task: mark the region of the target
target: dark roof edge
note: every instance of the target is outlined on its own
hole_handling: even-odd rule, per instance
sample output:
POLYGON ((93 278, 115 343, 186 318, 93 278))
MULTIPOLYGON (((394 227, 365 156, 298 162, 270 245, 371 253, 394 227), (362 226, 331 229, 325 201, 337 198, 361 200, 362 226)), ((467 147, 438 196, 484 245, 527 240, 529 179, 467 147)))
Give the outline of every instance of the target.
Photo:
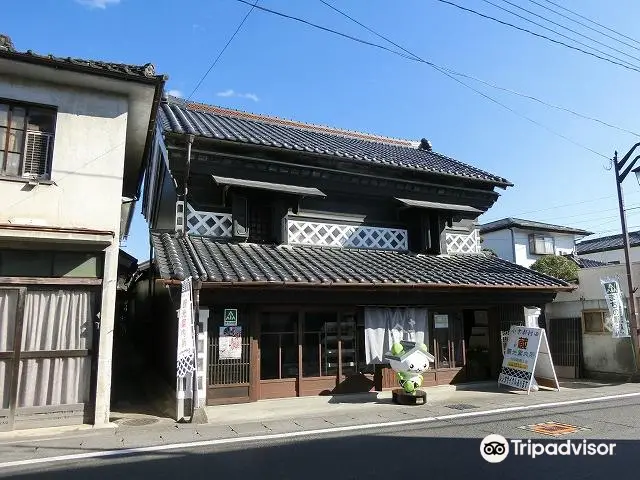
POLYGON ((503 219, 485 224, 478 227, 481 234, 484 233, 489 233, 502 230, 506 230, 512 228, 518 228, 524 230, 546 231, 547 232, 561 233, 583 235, 591 235, 595 232, 591 232, 581 229, 569 227, 564 227, 559 225, 545 224, 542 222, 531 221, 533 222, 542 224, 543 225, 534 226, 526 225, 513 220, 507 221, 509 219, 503 219))
POLYGON ((156 75, 149 77, 142 75, 136 75, 84 65, 75 64, 70 62, 65 62, 60 59, 53 59, 46 56, 35 55, 23 52, 13 52, 5 50, 0 50, 0 58, 6 58, 11 60, 59 69, 69 70, 74 72, 83 73, 122 80, 148 84, 156 84, 163 83, 170 78, 166 75, 156 75))
MULTIPOLYGON (((296 286, 302 288, 316 288, 320 287, 329 288, 338 288, 357 289, 358 287, 365 288, 371 288, 390 289, 397 288, 402 289, 406 288, 421 289, 448 289, 452 288, 467 289, 490 289, 540 291, 571 291, 576 290, 577 286, 567 284, 567 286, 524 286, 501 284, 492 285, 462 284, 422 283, 375 283, 319 282, 271 281, 201 281, 202 286, 228 287, 245 288, 249 289, 253 287, 289 287, 296 286)), ((181 280, 165 279, 158 278, 157 281, 161 282, 167 285, 177 285, 181 284, 181 280)), ((556 281, 561 281, 558 279, 552 279, 556 281)))
MULTIPOLYGON (((252 143, 194 135, 196 138, 210 142, 225 145, 243 146, 273 150, 277 152, 288 151, 293 152, 299 155, 308 155, 314 157, 319 157, 325 159, 329 156, 335 158, 344 158, 350 161, 360 163, 370 167, 373 165, 366 160, 360 160, 353 158, 348 158, 305 151, 252 143)), ((460 175, 415 168, 406 166, 380 163, 375 165, 376 167, 389 168, 413 172, 413 173, 420 172, 429 175, 442 176, 459 180, 463 179, 475 182, 492 185, 504 189, 515 186, 510 182, 500 182, 496 180, 483 179, 465 175, 460 175)), ((168 137, 187 137, 191 134, 185 133, 178 133, 171 130, 165 129, 164 132, 168 137)), ((484 192, 488 194, 494 193, 500 195, 495 192, 489 191, 484 192)), ((462 163, 457 160, 453 159, 458 163, 462 163)))

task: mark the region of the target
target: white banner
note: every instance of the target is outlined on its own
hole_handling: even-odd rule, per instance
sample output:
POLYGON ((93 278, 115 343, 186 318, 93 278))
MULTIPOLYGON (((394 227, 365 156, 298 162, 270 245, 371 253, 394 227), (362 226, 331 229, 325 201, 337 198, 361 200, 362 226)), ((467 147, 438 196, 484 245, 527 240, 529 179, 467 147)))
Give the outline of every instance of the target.
POLYGON ((223 326, 219 328, 219 360, 236 359, 241 359, 242 355, 242 326, 223 326))
POLYGON ((498 383, 520 389, 530 391, 531 387, 538 383, 555 388, 559 390, 559 386, 550 354, 545 330, 537 327, 512 326, 507 340, 502 367, 499 376, 498 383))
POLYGON ((192 373, 195 369, 195 352, 194 323, 192 293, 192 279, 189 277, 181 283, 181 301, 178 318, 177 364, 176 372, 178 377, 184 377, 192 373))
POLYGON ((623 338, 630 337, 629 324, 626 316, 622 294, 618 280, 614 278, 606 278, 600 280, 603 287, 605 296, 611 319, 610 325, 613 338, 623 338))

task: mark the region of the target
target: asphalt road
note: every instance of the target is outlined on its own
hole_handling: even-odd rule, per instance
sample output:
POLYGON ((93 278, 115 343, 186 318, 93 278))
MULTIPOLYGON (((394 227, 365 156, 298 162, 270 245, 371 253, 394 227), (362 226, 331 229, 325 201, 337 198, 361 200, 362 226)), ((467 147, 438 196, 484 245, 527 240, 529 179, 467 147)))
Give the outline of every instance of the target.
POLYGON ((207 479, 377 479, 420 478, 431 479, 499 477, 503 479, 549 478, 578 479, 625 478, 636 470, 640 441, 640 398, 578 405, 506 415, 495 415, 393 429, 383 429, 311 438, 248 443, 240 445, 215 446, 156 452, 126 457, 114 457, 21 467, 17 469, 0 469, 0 477, 32 479, 156 479, 167 478, 176 480, 207 479), (510 453, 501 463, 487 463, 480 454, 481 441, 487 434, 499 434, 510 440, 530 441, 544 445, 571 440, 578 446, 584 440, 594 443, 615 443, 614 454, 605 456, 557 456, 541 455, 536 458, 513 454, 513 442, 510 453), (542 422, 558 422, 586 429, 556 438, 535 433, 519 427, 542 422))

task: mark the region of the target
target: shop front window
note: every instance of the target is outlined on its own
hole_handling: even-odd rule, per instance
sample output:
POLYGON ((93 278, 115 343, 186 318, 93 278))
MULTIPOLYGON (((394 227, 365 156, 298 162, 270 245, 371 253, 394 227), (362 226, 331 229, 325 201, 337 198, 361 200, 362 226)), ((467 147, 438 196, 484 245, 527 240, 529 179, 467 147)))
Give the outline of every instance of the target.
POLYGON ((461 316, 456 313, 437 313, 433 313, 433 333, 434 345, 430 346, 434 350, 438 368, 455 368, 464 366, 464 336, 462 320, 461 316))
POLYGON ((261 320, 260 359, 261 379, 265 380, 289 378, 295 378, 298 374, 298 313, 264 313, 261 320))

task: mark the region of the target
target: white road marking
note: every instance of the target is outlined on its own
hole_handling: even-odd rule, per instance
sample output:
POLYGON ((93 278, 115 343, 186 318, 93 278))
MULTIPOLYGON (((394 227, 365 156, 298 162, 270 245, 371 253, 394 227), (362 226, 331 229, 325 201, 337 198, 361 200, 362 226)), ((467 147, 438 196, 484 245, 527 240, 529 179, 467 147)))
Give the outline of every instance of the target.
POLYGON ((0 463, 0 468, 27 466, 38 464, 64 462, 76 460, 122 456, 172 450, 177 450, 201 447, 233 444, 311 436, 345 432, 359 431, 407 425, 423 424, 463 418, 476 417, 531 410, 557 407, 636 397, 640 396, 640 392, 582 399, 553 402, 521 406, 499 408, 495 409, 419 418, 387 422, 327 428, 312 430, 283 433, 188 442, 153 446, 117 449, 41 458, 12 461, 0 463))

